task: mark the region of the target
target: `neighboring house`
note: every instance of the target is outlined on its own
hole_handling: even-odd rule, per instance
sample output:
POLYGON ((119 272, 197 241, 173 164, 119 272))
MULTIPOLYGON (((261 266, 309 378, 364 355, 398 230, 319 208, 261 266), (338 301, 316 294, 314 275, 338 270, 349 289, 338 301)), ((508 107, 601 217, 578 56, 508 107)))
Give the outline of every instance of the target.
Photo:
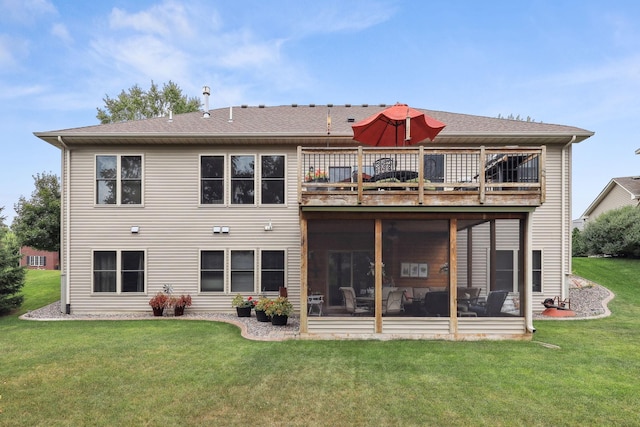
POLYGON ((532 312, 543 310, 542 300, 566 295, 571 265, 571 147, 594 134, 575 127, 422 110, 447 125, 434 141, 390 149, 363 146, 353 140, 352 124, 382 110, 384 106, 291 106, 228 108, 149 119, 38 133, 34 134, 62 151, 62 306, 74 313, 150 311, 149 298, 170 283, 176 292, 192 294, 194 311, 230 312, 234 294, 277 296, 282 285, 299 313, 301 337, 489 339, 532 337, 532 312), (476 291, 482 300, 499 289, 509 292, 505 303, 498 301, 497 310, 485 317, 472 311, 476 291), (322 316, 308 314, 307 296, 323 295, 322 316), (391 289, 403 289, 401 309, 391 305, 391 289), (345 305, 352 289, 358 308, 345 305))
POLYGON ((59 256, 59 252, 43 251, 25 246, 21 248, 22 257, 20 263, 21 266, 25 266, 30 269, 51 270, 56 270, 60 268, 59 256))
POLYGON ((626 206, 632 206, 637 207, 640 203, 640 176, 634 176, 630 177, 625 177, 613 178, 584 212, 578 221, 582 221, 582 229, 588 222, 593 221, 602 214, 608 211, 626 206))

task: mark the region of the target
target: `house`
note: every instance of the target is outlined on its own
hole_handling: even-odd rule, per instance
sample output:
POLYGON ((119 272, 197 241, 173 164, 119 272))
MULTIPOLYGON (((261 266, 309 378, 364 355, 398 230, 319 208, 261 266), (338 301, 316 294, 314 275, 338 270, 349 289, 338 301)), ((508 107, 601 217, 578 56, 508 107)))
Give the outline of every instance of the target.
POLYGON ((29 269, 50 270, 55 270, 60 268, 59 260, 59 253, 57 252, 37 250, 37 249, 31 247, 23 246, 21 250, 22 257, 20 262, 20 266, 24 266, 29 269))
POLYGON ((627 206, 632 206, 637 207, 640 203, 640 176, 625 177, 613 178, 605 187, 591 204, 587 208, 580 218, 583 227, 587 222, 595 220, 602 213, 627 206))
POLYGON ((447 125, 434 141, 390 148, 368 147, 353 141, 353 124, 384 109, 384 105, 295 105, 285 106, 239 106, 144 120, 34 133, 62 151, 62 305, 68 313, 149 312, 148 299, 170 283, 175 291, 193 295, 191 310, 229 312, 234 294, 276 296, 283 285, 300 316, 301 338, 355 338, 528 339, 533 334, 532 313, 543 309, 542 300, 566 295, 571 265, 571 147, 594 134, 576 127, 421 110, 447 125), (309 297, 322 297, 322 309, 309 311, 309 297), (496 308, 478 311, 478 301, 489 299, 496 308))

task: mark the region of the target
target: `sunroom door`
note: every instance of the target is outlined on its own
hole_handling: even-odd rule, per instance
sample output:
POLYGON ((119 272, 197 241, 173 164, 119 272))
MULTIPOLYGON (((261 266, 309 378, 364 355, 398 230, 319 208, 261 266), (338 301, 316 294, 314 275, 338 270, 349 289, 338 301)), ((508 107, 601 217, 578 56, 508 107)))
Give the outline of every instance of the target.
POLYGON ((363 291, 374 286, 374 278, 369 274, 370 268, 370 263, 374 258, 374 253, 371 251, 329 251, 327 279, 328 277, 329 306, 338 307, 343 305, 343 297, 339 287, 353 287, 358 296, 363 291))

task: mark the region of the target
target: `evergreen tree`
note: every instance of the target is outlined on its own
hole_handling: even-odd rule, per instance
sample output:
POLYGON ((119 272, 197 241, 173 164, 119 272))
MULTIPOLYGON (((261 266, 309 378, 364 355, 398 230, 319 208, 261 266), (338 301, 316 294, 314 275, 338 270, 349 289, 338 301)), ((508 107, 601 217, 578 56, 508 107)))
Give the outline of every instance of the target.
POLYGON ((26 272, 24 267, 20 267, 20 258, 21 260, 20 246, 15 235, 7 230, 0 230, 0 315, 7 314, 12 310, 21 306, 24 298, 20 291, 24 284, 25 276, 26 272))

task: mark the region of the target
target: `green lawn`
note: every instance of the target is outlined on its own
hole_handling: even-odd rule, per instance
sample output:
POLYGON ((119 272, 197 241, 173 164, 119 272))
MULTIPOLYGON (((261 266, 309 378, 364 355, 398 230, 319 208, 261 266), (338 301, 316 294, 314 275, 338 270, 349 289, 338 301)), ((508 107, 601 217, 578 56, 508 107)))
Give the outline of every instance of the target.
MULTIPOLYGON (((614 315, 604 319, 584 321, 537 321, 534 342, 354 341, 315 341, 253 342, 241 338, 238 329, 229 324, 180 320, 39 322, 17 320, 17 315, 0 318, 0 426, 222 425, 227 426, 344 426, 478 426, 623 426, 640 425, 638 398, 640 394, 640 296, 639 261, 604 259, 575 259, 575 272, 608 287, 618 295, 610 305, 614 315), (548 348, 540 343, 552 344, 560 348, 548 348)), ((30 272, 25 294, 25 311, 58 299, 59 277, 56 273, 30 272)))

